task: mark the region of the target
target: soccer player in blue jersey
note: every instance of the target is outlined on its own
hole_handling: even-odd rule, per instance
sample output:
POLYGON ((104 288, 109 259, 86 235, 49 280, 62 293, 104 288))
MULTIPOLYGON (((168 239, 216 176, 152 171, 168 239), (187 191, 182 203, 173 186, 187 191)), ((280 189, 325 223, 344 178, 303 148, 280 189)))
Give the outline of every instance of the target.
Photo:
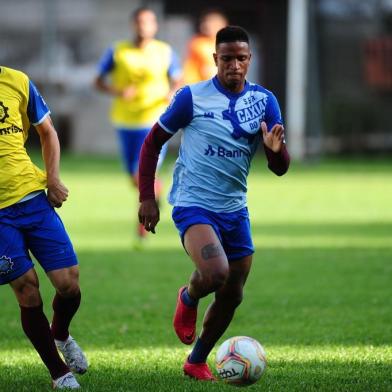
MULTIPOLYGON (((157 17, 151 8, 141 7, 130 15, 130 27, 135 33, 134 39, 115 42, 103 55, 99 65, 98 75, 95 80, 95 85, 97 89, 113 97, 111 112, 111 121, 117 133, 125 168, 130 177, 132 185, 137 186, 139 157, 142 144, 149 131, 167 105, 174 92, 181 86, 181 70, 178 58, 173 50, 167 43, 154 38, 158 29, 157 17)), ((144 237, 146 233, 143 226, 138 223, 137 231, 139 239, 144 237)), ((166 152, 165 147, 160 155, 158 166, 162 163, 166 152)), ((161 185, 157 181, 156 188, 158 198, 161 185)))
POLYGON ((179 289, 173 323, 179 339, 186 344, 192 344, 196 337, 197 306, 200 299, 215 292, 215 298, 205 314, 202 328, 191 353, 185 362, 183 369, 186 375, 201 380, 214 380, 213 376, 206 362, 209 353, 230 324, 236 308, 242 302, 243 288, 250 270, 254 251, 246 202, 247 178, 252 158, 260 141, 262 141, 270 169, 281 177, 288 169, 290 160, 285 144, 281 114, 277 100, 270 91, 245 79, 251 58, 248 34, 241 27, 229 26, 217 32, 215 60, 217 75, 210 80, 186 86, 178 91, 171 103, 147 137, 142 148, 139 173, 139 183, 140 199, 139 220, 148 231, 154 232, 159 219, 159 209, 155 201, 154 188, 154 174, 159 152, 163 144, 180 129, 184 129, 179 154, 174 170, 173 182, 168 201, 174 206, 172 216, 181 236, 183 246, 195 265, 195 269, 187 285, 179 289))
POLYGON ((68 190, 60 180, 59 171, 60 149, 57 133, 51 121, 49 109, 35 86, 24 73, 1 66, 0 71, 0 285, 9 284, 13 290, 20 307, 22 328, 50 372, 54 388, 62 389, 66 388, 75 389, 80 387, 72 372, 83 373, 87 370, 87 361, 81 349, 69 333, 69 325, 80 304, 81 296, 79 285, 79 273, 78 262, 72 245, 61 220, 53 207, 61 207, 68 197, 68 190), (44 313, 38 279, 30 254, 31 253, 42 266, 56 291, 53 301, 54 312, 51 327, 44 313), (46 173, 33 164, 24 147, 32 123, 40 137, 46 173), (61 359, 57 349, 63 354, 65 362, 61 359))

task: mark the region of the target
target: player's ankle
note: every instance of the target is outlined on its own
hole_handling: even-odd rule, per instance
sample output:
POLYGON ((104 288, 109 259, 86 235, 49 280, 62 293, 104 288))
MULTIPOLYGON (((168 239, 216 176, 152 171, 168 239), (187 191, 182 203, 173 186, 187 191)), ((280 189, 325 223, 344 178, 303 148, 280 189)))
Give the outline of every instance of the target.
POLYGON ((184 304, 190 307, 197 307, 198 305, 199 300, 192 297, 190 295, 187 287, 182 291, 181 295, 181 299, 184 304))

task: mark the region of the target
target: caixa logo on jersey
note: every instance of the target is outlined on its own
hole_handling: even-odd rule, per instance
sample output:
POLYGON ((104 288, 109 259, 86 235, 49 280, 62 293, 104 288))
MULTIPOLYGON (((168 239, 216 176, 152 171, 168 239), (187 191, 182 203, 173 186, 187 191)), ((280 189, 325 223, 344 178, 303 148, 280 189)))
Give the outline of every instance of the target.
POLYGON ((240 158, 249 154, 248 152, 238 149, 227 149, 221 146, 219 146, 213 147, 212 145, 208 145, 208 146, 204 151, 204 155, 213 157, 214 156, 222 158, 240 158))
POLYGON ((1 256, 0 259, 0 275, 5 275, 11 272, 13 268, 14 263, 12 262, 11 258, 5 256, 1 256))
POLYGON ((235 102, 231 102, 228 110, 222 112, 223 119, 230 121, 233 128, 232 137, 237 140, 237 139, 244 138, 248 140, 248 144, 252 144, 254 141, 257 134, 259 133, 261 121, 264 118, 266 101, 267 101, 267 96, 265 95, 261 98, 252 95, 251 97, 242 98, 235 102))

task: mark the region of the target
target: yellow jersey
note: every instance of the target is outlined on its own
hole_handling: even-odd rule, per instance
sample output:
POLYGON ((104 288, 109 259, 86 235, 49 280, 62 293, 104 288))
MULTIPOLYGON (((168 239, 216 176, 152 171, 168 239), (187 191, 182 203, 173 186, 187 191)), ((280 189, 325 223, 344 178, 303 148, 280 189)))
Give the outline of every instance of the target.
POLYGON ((111 109, 111 121, 118 128, 141 128, 150 127, 159 117, 166 108, 168 103, 167 97, 170 90, 170 78, 174 79, 180 75, 180 66, 175 54, 167 43, 157 40, 152 40, 145 47, 139 48, 130 41, 121 41, 114 44, 103 56, 99 65, 99 75, 110 74, 113 87, 120 90, 130 86, 135 87, 135 94, 132 98, 114 97, 111 109))
POLYGON ((46 175, 43 171, 33 164, 24 146, 27 139, 30 123, 36 125, 43 121, 50 112, 35 86, 24 73, 0 65, 0 209, 7 207, 19 201, 29 193, 46 188, 46 175))

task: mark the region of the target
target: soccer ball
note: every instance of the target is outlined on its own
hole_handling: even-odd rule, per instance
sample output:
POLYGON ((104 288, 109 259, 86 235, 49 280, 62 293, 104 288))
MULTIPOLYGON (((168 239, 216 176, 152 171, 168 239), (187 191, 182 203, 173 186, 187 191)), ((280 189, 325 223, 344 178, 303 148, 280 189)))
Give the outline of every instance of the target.
POLYGON ((252 338, 244 336, 236 336, 229 339, 222 343, 217 352, 216 357, 216 369, 221 379, 230 384, 237 386, 245 386, 250 385, 259 380, 266 368, 266 355, 264 350, 259 342, 252 338))

